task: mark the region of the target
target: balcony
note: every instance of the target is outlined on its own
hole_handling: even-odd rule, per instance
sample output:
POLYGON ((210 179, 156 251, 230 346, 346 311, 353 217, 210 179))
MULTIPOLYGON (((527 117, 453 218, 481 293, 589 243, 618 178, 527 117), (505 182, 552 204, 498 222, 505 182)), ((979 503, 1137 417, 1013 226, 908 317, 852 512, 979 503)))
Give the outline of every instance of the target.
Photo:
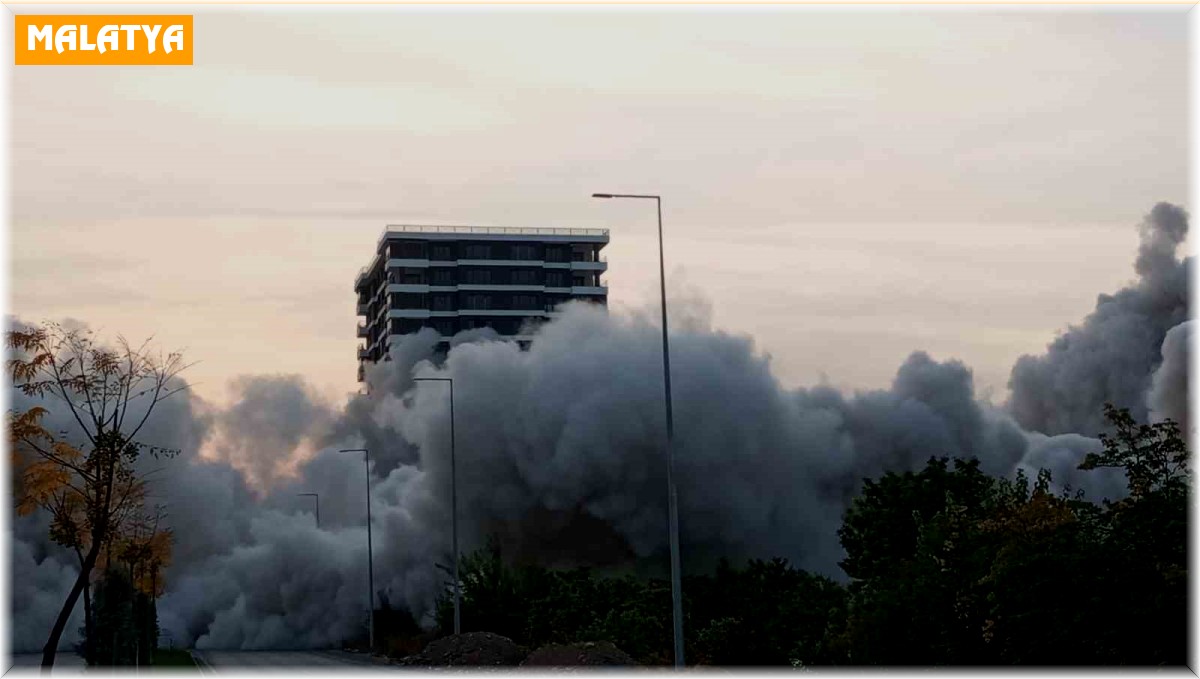
POLYGON ((356 315, 364 316, 369 315, 369 303, 358 302, 356 306, 356 315))
POLYGON ((365 283, 381 260, 381 257, 377 254, 367 266, 361 268, 355 278, 355 289, 357 290, 365 283))
POLYGON ((368 338, 368 329, 366 325, 361 323, 356 326, 357 330, 356 337, 361 338, 368 338))
POLYGON ((542 308, 533 308, 531 309, 460 309, 456 312, 459 317, 491 316, 502 317, 535 317, 548 315, 542 308))
POLYGON ((360 360, 371 360, 370 355, 370 351, 367 347, 359 346, 357 352, 357 358, 360 360))
POLYGON ((606 258, 600 258, 600 261, 574 261, 570 262, 570 268, 576 270, 607 271, 607 263, 606 258))

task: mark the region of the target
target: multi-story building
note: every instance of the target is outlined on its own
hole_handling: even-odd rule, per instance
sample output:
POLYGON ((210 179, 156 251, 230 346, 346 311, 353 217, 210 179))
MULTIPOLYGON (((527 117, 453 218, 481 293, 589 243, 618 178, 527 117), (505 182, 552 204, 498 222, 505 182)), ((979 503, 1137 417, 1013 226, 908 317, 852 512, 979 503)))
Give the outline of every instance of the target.
POLYGON ((360 382, 363 378, 363 363, 386 360, 392 338, 429 327, 441 334, 443 343, 460 331, 488 327, 502 336, 525 343, 534 324, 554 315, 557 305, 576 298, 606 305, 607 288, 600 279, 608 266, 600 253, 609 240, 607 229, 522 228, 400 225, 388 227, 378 241, 374 260, 360 271, 355 282, 358 315, 366 318, 357 327, 357 336, 365 341, 358 349, 360 382))

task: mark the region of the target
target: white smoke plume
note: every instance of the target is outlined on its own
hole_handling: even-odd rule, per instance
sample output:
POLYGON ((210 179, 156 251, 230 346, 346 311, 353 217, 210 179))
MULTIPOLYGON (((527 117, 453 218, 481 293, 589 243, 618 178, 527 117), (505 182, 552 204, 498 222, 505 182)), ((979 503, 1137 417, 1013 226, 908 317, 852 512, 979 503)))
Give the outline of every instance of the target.
MULTIPOLYGON (((453 378, 461 542, 468 551, 497 533, 508 555, 552 564, 593 563, 653 573, 665 570, 666 518, 660 335, 652 314, 618 314, 576 302, 540 329, 528 351, 487 336, 459 338, 444 360, 435 359, 436 333, 423 330, 392 347, 391 360, 368 370, 369 394, 353 396, 340 411, 322 402, 298 378, 242 377, 233 406, 219 410, 191 396, 167 402, 146 442, 182 448, 180 457, 158 464, 153 486, 178 537, 167 593, 159 602, 160 623, 176 642, 204 648, 297 648, 331 646, 362 631, 367 607, 365 501, 368 472, 361 453, 339 454, 338 448, 369 448, 376 590, 420 615, 429 612, 443 577, 434 565, 450 561, 449 391, 444 383, 412 381, 417 375, 453 378), (317 528, 309 500, 299 492, 319 492, 321 526, 317 528)), ((1123 494, 1123 479, 1112 470, 1078 471, 1083 455, 1099 448, 1091 430, 1053 435, 1023 429, 1009 412, 977 400, 968 367, 915 352, 900 367, 890 388, 847 395, 829 387, 784 389, 751 339, 713 330, 701 314, 677 306, 671 345, 682 546, 687 571, 706 568, 716 557, 787 557, 798 565, 837 578, 841 553, 836 534, 844 510, 866 476, 921 467, 930 456, 978 457, 987 473, 1007 475, 1049 467, 1058 483, 1084 489, 1093 500, 1123 494)), ((72 572, 32 523, 16 536, 14 587, 25 606, 14 606, 14 628, 48 629, 45 614, 72 572)), ((1166 415, 1178 402, 1177 366, 1186 364, 1185 330, 1166 338, 1127 338, 1103 345, 1123 370, 1151 354, 1137 402, 1166 415), (1123 346, 1143 358, 1128 363, 1118 351, 1123 346)), ((1141 284, 1110 299, 1163 293, 1173 285, 1147 266, 1181 266, 1159 241, 1179 242, 1168 218, 1182 210, 1155 207, 1163 226, 1150 229, 1139 260, 1141 284)), ((1042 359, 1024 358, 1017 368, 1023 384, 1054 384, 1068 373, 1062 366, 1072 351, 1059 340, 1042 359)), ((1083 399, 1028 408, 1048 422, 1073 422, 1082 417, 1083 399)), ((13 639, 18 650, 40 643, 37 631, 13 639)), ((1030 402, 1027 389, 1013 401, 1030 402)), ((1096 327, 1095 314, 1081 328, 1096 327)))

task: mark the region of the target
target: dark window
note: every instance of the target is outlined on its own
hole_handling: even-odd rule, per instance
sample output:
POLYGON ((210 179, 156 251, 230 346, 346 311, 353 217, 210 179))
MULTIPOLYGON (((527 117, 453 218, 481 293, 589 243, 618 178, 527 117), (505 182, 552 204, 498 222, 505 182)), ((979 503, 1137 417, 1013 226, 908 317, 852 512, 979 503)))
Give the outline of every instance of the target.
POLYGON ((549 287, 567 287, 565 273, 560 271, 552 271, 546 273, 546 285, 549 287))
POLYGON ((430 269, 431 284, 436 285, 454 285, 454 273, 453 269, 443 268, 430 269))
POLYGON ((513 245, 511 249, 511 254, 510 258, 514 260, 537 260, 536 247, 528 244, 521 244, 519 245, 513 245))
POLYGON ((436 244, 431 246, 431 251, 430 260, 449 261, 455 259, 452 246, 448 244, 436 244))
POLYGON ((391 242, 390 250, 392 258, 417 259, 425 258, 425 244, 421 242, 403 242, 391 242))
POLYGON ((443 294, 439 294, 437 295, 433 295, 432 302, 432 309, 436 311, 450 311, 454 309, 453 295, 443 294))
POLYGON ((468 284, 482 285, 491 283, 491 272, 486 269, 467 269, 464 273, 465 282, 468 284))
POLYGON ((491 295, 473 294, 466 296, 466 308, 472 310, 485 310, 493 308, 491 295))
POLYGON ((539 308, 537 296, 531 295, 513 295, 513 308, 520 310, 530 310, 539 308))
POLYGON ((424 284, 426 280, 424 271, 420 269, 402 269, 401 278, 400 282, 403 284, 424 284))
POLYGON ((552 262, 562 262, 567 261, 567 253, 565 248, 558 246, 547 246, 545 252, 545 261, 552 262))
POLYGON ((401 293, 392 295, 392 301, 391 308, 396 309, 423 309, 427 308, 427 295, 420 293, 401 293))
POLYGON ((491 259, 491 246, 487 244, 467 244, 464 249, 466 259, 491 259))
POLYGON ((539 271, 524 269, 526 270, 515 270, 512 274, 512 284, 517 285, 535 285, 539 284, 539 271))

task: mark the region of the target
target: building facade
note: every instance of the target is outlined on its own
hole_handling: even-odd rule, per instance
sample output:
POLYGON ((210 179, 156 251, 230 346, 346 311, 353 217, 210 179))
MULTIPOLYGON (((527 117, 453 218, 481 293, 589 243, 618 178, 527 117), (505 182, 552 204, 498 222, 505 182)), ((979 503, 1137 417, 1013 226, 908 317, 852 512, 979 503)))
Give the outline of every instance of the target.
POLYGON ((608 288, 600 279, 608 267, 600 251, 610 241, 607 229, 580 229, 389 225, 378 241, 375 258, 360 271, 355 281, 358 315, 365 318, 358 325, 359 382, 363 380, 364 363, 386 360, 391 340, 429 326, 441 334, 443 343, 460 331, 490 327, 502 336, 527 343, 532 326, 554 315, 557 305, 575 298, 606 305, 608 288))

